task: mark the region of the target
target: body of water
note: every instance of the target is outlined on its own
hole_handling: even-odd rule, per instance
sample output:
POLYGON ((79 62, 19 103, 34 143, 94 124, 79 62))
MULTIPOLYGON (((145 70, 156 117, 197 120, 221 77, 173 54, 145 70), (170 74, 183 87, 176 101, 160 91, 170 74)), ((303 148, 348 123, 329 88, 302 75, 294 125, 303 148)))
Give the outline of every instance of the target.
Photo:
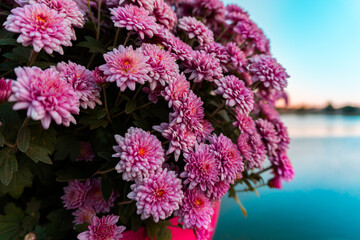
POLYGON ((214 240, 231 240, 235 239, 244 240, 342 240, 360 239, 360 230, 359 226, 360 220, 360 116, 293 115, 284 115, 283 120, 288 127, 291 139, 290 149, 288 153, 295 170, 295 179, 288 183, 284 183, 281 190, 265 188, 259 188, 260 198, 251 192, 238 194, 247 211, 248 217, 244 217, 239 207, 233 199, 223 198, 220 212, 220 216, 215 235, 214 240))

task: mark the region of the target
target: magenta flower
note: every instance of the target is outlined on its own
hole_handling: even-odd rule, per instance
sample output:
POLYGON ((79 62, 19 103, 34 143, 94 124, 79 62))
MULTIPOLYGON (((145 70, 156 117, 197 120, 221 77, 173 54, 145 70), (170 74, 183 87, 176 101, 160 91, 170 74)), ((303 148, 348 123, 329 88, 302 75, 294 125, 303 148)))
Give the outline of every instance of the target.
POLYGON ((184 184, 189 184, 189 189, 194 189, 197 185, 204 192, 208 190, 212 186, 219 181, 219 168, 220 162, 211 151, 210 146, 203 143, 199 145, 196 144, 194 150, 190 150, 188 154, 187 153, 184 159, 186 164, 184 168, 184 172, 182 172, 180 176, 185 179, 184 184))
POLYGON ((90 224, 92 223, 93 219, 96 215, 96 214, 93 208, 91 207, 86 206, 78 208, 74 213, 73 211, 72 215, 75 217, 73 222, 75 225, 82 224, 85 222, 89 223, 90 224))
POLYGON ((155 222, 159 222, 159 219, 165 220, 167 217, 171 216, 174 211, 178 210, 184 196, 183 194, 181 180, 177 178, 174 171, 167 171, 167 169, 159 169, 156 173, 152 174, 147 178, 145 178, 141 181, 136 180, 135 184, 131 185, 132 192, 128 193, 128 198, 136 201, 137 210, 137 214, 141 214, 141 219, 144 220, 152 216, 155 222))
POLYGON ((184 61, 186 59, 191 60, 193 57, 193 52, 194 52, 191 46, 182 41, 168 30, 169 29, 164 29, 159 33, 159 37, 162 39, 162 43, 166 48, 167 46, 168 50, 175 53, 174 57, 175 57, 184 61))
POLYGON ((150 38, 157 34, 160 28, 160 26, 156 24, 156 20, 153 16, 149 16, 149 12, 143 8, 135 6, 130 4, 123 7, 119 7, 110 9, 111 13, 111 18, 114 23, 115 27, 124 28, 128 30, 133 30, 140 35, 141 39, 145 39, 145 35, 150 38))
POLYGON ((147 10, 151 13, 152 13, 155 7, 155 1, 157 0, 131 0, 131 1, 136 3, 141 7, 147 10))
POLYGON ((10 96, 12 87, 11 88, 12 82, 11 80, 5 80, 4 78, 0 78, 0 103, 3 102, 7 101, 7 100, 9 97, 10 96))
POLYGON ((168 100, 168 106, 171 107, 174 103, 176 101, 182 101, 183 98, 190 93, 190 84, 186 79, 185 75, 181 74, 173 78, 171 78, 168 84, 165 89, 161 93, 167 102, 168 100))
POLYGON ((287 130, 287 128, 280 119, 274 119, 270 121, 273 123, 273 124, 277 133, 278 139, 279 137, 278 149, 282 151, 287 149, 289 144, 290 144, 290 139, 287 130))
POLYGON ((77 157, 75 161, 79 161, 92 162, 95 157, 95 155, 92 148, 91 144, 88 142, 80 142, 81 147, 80 152, 80 153, 77 157))
POLYGON ((84 183, 83 183, 78 180, 73 180, 68 183, 68 186, 64 187, 64 194, 61 198, 63 201, 64 207, 67 209, 73 209, 77 208, 82 207, 85 203, 86 196, 91 187, 90 186, 90 181, 88 180, 84 183))
POLYGON ((173 11, 168 3, 164 2, 164 0, 155 0, 155 5, 154 9, 153 14, 158 22, 163 26, 168 29, 173 29, 177 20, 177 18, 175 12, 173 11))
POLYGON ((227 65, 228 65, 230 61, 230 57, 226 49, 222 44, 216 42, 212 42, 210 43, 205 45, 201 47, 201 50, 203 50, 211 55, 215 58, 219 60, 221 66, 224 72, 227 72, 227 65))
POLYGON ((262 119, 257 119, 255 122, 261 136, 266 146, 267 150, 267 154, 270 155, 275 154, 275 151, 278 147, 280 140, 279 136, 277 135, 277 131, 275 130, 275 126, 269 121, 262 119))
POLYGON ((55 10, 59 13, 65 14, 65 19, 69 20, 70 24, 74 27, 82 28, 85 23, 84 15, 80 10, 77 4, 72 0, 29 0, 30 4, 42 3, 46 5, 50 8, 55 10))
POLYGON ((285 150, 281 150, 283 151, 276 151, 276 154, 269 157, 269 158, 272 163, 274 167, 274 172, 273 170, 274 175, 280 177, 280 180, 284 180, 289 181, 293 179, 294 177, 294 170, 290 161, 289 158, 288 158, 285 150))
POLYGON ((249 14, 244 10, 242 8, 235 4, 230 4, 226 6, 226 8, 227 12, 224 19, 232 21, 234 23, 238 22, 239 21, 243 21, 249 19, 249 14))
POLYGON ((227 193, 230 187, 230 183, 225 181, 220 181, 218 182, 211 186, 210 185, 208 189, 206 192, 206 196, 211 200, 213 200, 220 201, 223 196, 227 193))
POLYGON ((112 190, 112 192, 108 200, 109 201, 105 201, 102 196, 101 187, 101 177, 97 178, 91 179, 91 187, 87 194, 86 199, 86 206, 89 206, 93 208, 96 213, 103 212, 101 213, 106 213, 110 211, 110 208, 114 206, 114 204, 116 197, 115 193, 112 190))
POLYGON ((94 79, 96 84, 100 86, 105 86, 106 84, 106 77, 103 72, 104 71, 99 70, 97 66, 92 72, 94 79))
POLYGON ((44 129, 48 129, 52 118, 58 125, 61 124, 69 126, 71 121, 76 125, 76 121, 72 114, 79 114, 79 100, 77 95, 72 88, 71 85, 64 81, 63 82, 51 68, 44 71, 37 67, 18 67, 14 70, 17 77, 17 81, 13 81, 12 91, 13 93, 8 100, 16 103, 13 107, 14 110, 27 109, 27 116, 35 120, 41 120, 44 129))
POLYGON ((183 223, 183 228, 192 228, 190 229, 206 227, 210 226, 211 218, 214 213, 210 200, 206 197, 204 193, 196 189, 191 190, 187 190, 184 194, 184 199, 180 208, 176 213, 177 216, 179 216, 179 223, 183 223))
POLYGON ((66 81, 71 85, 78 96, 80 102, 80 106, 85 109, 89 108, 94 109, 97 104, 101 105, 102 103, 100 99, 101 98, 100 94, 101 88, 96 84, 95 79, 91 71, 80 65, 74 63, 69 60, 68 63, 62 62, 58 63, 55 69, 58 73, 58 76, 62 79, 66 81))
POLYGON ((186 32, 188 37, 191 39, 195 37, 196 37, 200 45, 200 46, 214 42, 214 36, 212 31, 201 22, 196 19, 197 18, 191 17, 184 17, 180 19, 179 20, 178 28, 186 32))
POLYGON ((226 100, 226 105, 237 108, 238 112, 245 114, 249 114, 253 108, 254 104, 254 94, 250 89, 245 86, 244 82, 240 80, 236 77, 232 75, 228 75, 218 80, 215 80, 215 83, 218 88, 214 91, 215 93, 223 96, 226 100))
POLYGON ((261 140, 261 138, 257 131, 254 131, 254 133, 250 135, 246 133, 242 133, 239 137, 237 141, 237 145, 239 150, 243 156, 248 168, 252 169, 256 167, 261 168, 266 156, 266 152, 264 144, 261 140))
POLYGON ((193 80, 195 82, 201 82, 204 80, 212 82, 217 79, 219 79, 224 76, 222 74, 222 69, 218 60, 211 55, 203 51, 194 51, 192 59, 188 60, 183 64, 186 68, 184 72, 187 73, 191 73, 189 80, 193 80))
POLYGON ((119 220, 119 216, 111 215, 107 215, 100 218, 96 216, 94 217, 92 222, 88 227, 89 230, 81 233, 76 237, 80 240, 118 240, 122 238, 122 234, 121 233, 125 230, 125 226, 117 226, 116 224, 119 220))
POLYGON ((286 72, 284 68, 273 58, 269 55, 258 55, 250 59, 251 64, 250 66, 250 70, 253 74, 253 82, 260 81, 262 82, 263 86, 267 88, 271 87, 277 90, 282 91, 287 85, 287 80, 290 76, 286 72))
POLYGON ((250 135, 254 134, 256 132, 255 123, 251 116, 249 116, 239 113, 236 114, 236 119, 237 121, 233 123, 234 126, 239 127, 239 128, 242 134, 243 133, 250 135))
POLYGON ((164 151, 161 142, 153 135, 138 128, 130 127, 124 137, 115 134, 115 138, 118 145, 114 146, 113 148, 117 153, 112 156, 121 158, 119 162, 116 166, 115 170, 116 169, 118 173, 122 173, 122 178, 127 181, 130 181, 136 179, 141 180, 145 177, 147 177, 153 172, 162 166, 163 162, 165 161, 164 156, 164 151))
POLYGON ((220 177, 221 181, 224 181, 232 183, 237 178, 237 174, 244 170, 244 166, 243 159, 236 145, 229 138, 225 136, 221 133, 218 137, 214 133, 210 138, 209 136, 210 147, 214 155, 218 158, 220 162, 219 167, 220 177))
POLYGON ((231 42, 226 45, 226 50, 230 59, 230 63, 232 67, 235 71, 241 72, 244 71, 245 68, 247 64, 247 59, 245 55, 241 50, 234 42, 231 42))
POLYGON ((149 57, 147 62, 151 67, 149 74, 150 78, 149 82, 150 86, 150 89, 154 90, 158 82, 164 87, 171 79, 179 74, 179 68, 174 57, 168 52, 163 50, 158 46, 154 44, 143 44, 141 47, 144 55, 149 57))
POLYGON ((194 0, 194 6, 193 13, 197 15, 198 16, 203 17, 205 16, 207 21, 212 22, 222 22, 224 21, 225 13, 226 10, 222 1, 218 0, 194 0))
POLYGON ((118 49, 114 48, 113 51, 104 54, 104 58, 106 62, 106 64, 100 66, 99 70, 103 71, 107 78, 106 80, 109 82, 116 82, 121 91, 125 91, 127 87, 131 90, 135 90, 136 84, 137 83, 143 84, 151 78, 147 75, 151 70, 151 66, 147 62, 149 59, 149 57, 143 55, 140 49, 135 50, 130 46, 125 48, 121 44, 118 49))
POLYGON ((71 39, 73 36, 73 32, 70 27, 70 22, 66 19, 66 15, 50 8, 44 4, 34 4, 30 5, 25 5, 24 7, 12 9, 10 14, 4 24, 6 30, 16 33, 21 33, 16 42, 22 43, 24 46, 33 45, 34 51, 39 52, 43 49, 49 54, 51 54, 55 51, 61 54, 64 54, 62 46, 72 46, 71 39))

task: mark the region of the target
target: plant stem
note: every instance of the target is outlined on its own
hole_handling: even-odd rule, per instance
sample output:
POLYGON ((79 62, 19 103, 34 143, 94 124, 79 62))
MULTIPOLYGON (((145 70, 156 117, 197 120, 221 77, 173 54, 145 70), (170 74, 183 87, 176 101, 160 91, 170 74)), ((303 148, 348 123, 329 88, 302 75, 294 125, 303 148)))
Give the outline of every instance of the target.
POLYGON ((146 107, 151 104, 153 103, 151 102, 149 102, 147 103, 143 105, 142 105, 134 110, 134 111, 139 110, 146 107))
POLYGON ((115 170, 115 168, 111 168, 111 169, 104 170, 102 171, 98 171, 94 173, 91 177, 93 177, 97 175, 105 174, 111 172, 115 170))
POLYGON ((93 53, 90 59, 86 68, 89 68, 91 65, 95 57, 96 53, 93 53))
POLYGON ((109 113, 108 104, 107 100, 106 87, 103 87, 104 100, 105 110, 106 108, 107 117, 110 123, 112 123, 112 121, 109 113))
POLYGON ((115 118, 123 114, 124 112, 125 114, 125 110, 122 111, 113 115, 112 114, 112 118, 115 118))
POLYGON ((217 113, 224 107, 225 103, 224 101, 222 104, 218 106, 218 108, 209 116, 212 117, 217 113))
POLYGON ((96 35, 96 39, 99 40, 100 33, 100 29, 101 23, 100 25, 101 19, 101 10, 102 0, 99 0, 98 5, 98 23, 96 35))
POLYGON ((250 86, 251 90, 254 90, 260 85, 261 81, 259 80, 255 82, 250 86))
POLYGON ((223 35, 227 32, 232 25, 233 24, 230 25, 225 28, 224 29, 221 33, 216 39, 215 41, 218 42, 223 35))
POLYGON ((133 31, 131 30, 132 31, 128 32, 127 36, 123 44, 125 47, 128 42, 133 31))
POLYGON ((13 144, 9 143, 5 140, 4 141, 4 145, 10 148, 15 149, 17 146, 17 144, 13 144))
POLYGON ((97 32, 97 28, 93 15, 90 4, 90 0, 87 0, 89 13, 91 21, 93 22, 96 33, 97 32))
POLYGON ((127 201, 120 202, 116 203, 119 205, 126 205, 131 203, 135 201, 134 200, 131 200, 127 201))
POLYGON ((116 33, 114 41, 113 48, 116 48, 119 36, 120 32, 121 29, 119 27, 116 32, 116 33))
POLYGON ((35 62, 38 55, 38 52, 36 52, 33 50, 31 50, 30 58, 29 59, 28 66, 32 66, 35 62))

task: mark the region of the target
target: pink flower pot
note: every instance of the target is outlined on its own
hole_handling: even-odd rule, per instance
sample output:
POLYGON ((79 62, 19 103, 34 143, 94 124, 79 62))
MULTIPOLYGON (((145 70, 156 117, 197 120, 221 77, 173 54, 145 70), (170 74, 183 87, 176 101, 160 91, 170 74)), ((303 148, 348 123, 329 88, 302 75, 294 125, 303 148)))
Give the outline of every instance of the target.
MULTIPOLYGON (((189 229, 183 229, 176 227, 168 227, 171 231, 172 235, 172 240, 196 240, 193 230, 189 229)), ((147 235, 146 231, 144 227, 142 227, 136 232, 134 232, 130 230, 123 232, 123 236, 122 240, 151 240, 147 235)), ((220 203, 217 202, 214 208, 214 215, 212 216, 211 227, 210 233, 208 238, 202 240, 210 240, 214 234, 219 214, 220 208, 220 203)), ((178 223, 178 217, 173 217, 175 218, 170 219, 171 224, 173 225, 177 225, 178 223)))

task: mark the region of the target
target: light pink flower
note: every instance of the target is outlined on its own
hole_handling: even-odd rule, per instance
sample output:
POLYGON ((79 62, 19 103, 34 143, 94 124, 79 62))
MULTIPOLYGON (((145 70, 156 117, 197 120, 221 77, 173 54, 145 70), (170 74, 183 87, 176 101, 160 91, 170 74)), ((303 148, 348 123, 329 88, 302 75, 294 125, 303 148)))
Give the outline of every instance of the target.
POLYGON ((166 99, 164 100, 168 101, 168 106, 171 107, 174 103, 176 101, 182 101, 185 95, 188 95, 190 92, 190 84, 186 79, 185 75, 182 72, 181 74, 171 79, 170 80, 170 81, 166 87, 161 93, 161 95, 166 99))
POLYGON ((153 12, 155 5, 155 1, 157 0, 130 0, 135 3, 136 3, 141 7, 147 10, 151 13, 153 12))
POLYGON ((110 211, 110 208, 114 206, 114 203, 116 198, 116 194, 112 191, 110 196, 108 200, 106 202, 104 199, 102 195, 101 188, 101 177, 97 177, 99 178, 93 178, 90 183, 91 187, 88 192, 86 198, 85 203, 86 201, 86 206, 89 206, 93 208, 96 213, 103 212, 101 213, 106 213, 110 211))
POLYGON ((177 20, 176 14, 175 13, 167 3, 162 0, 155 0, 155 5, 154 9, 153 14, 158 22, 163 26, 168 29, 173 29, 177 20))
POLYGON ((184 30, 187 34, 187 36, 191 39, 195 37, 196 37, 198 41, 201 46, 209 43, 214 42, 214 37, 213 32, 202 23, 195 18, 193 17, 184 17, 180 19, 179 20, 178 28, 184 30))
POLYGON ((40 120, 44 128, 48 129, 52 118, 58 125, 62 124, 69 127, 71 121, 76 125, 76 121, 72 114, 79 114, 79 100, 71 85, 59 78, 55 71, 48 69, 44 71, 37 67, 18 67, 14 70, 18 80, 13 82, 12 90, 13 94, 10 96, 9 101, 17 102, 13 107, 14 110, 27 109, 27 116, 35 120, 40 120))
POLYGON ((96 214, 93 208, 91 207, 86 206, 78 208, 74 213, 73 211, 72 215, 75 217, 73 222, 75 225, 82 224, 85 222, 91 224, 93 219, 96 215, 96 214))
POLYGON ((118 240, 122 238, 122 234, 121 233, 125 230, 125 226, 117 226, 116 224, 119 220, 119 216, 111 215, 107 215, 100 218, 99 219, 96 215, 93 219, 93 221, 88 227, 89 230, 81 233, 76 237, 80 240, 118 240))
POLYGON ((59 13, 55 10, 50 8, 44 4, 35 4, 31 5, 25 5, 24 7, 12 9, 10 14, 4 24, 6 30, 20 34, 17 41, 25 46, 32 44, 35 52, 40 52, 43 48, 48 54, 52 54, 54 50, 60 54, 64 54, 62 46, 72 46, 71 39, 73 37, 73 33, 70 27, 70 22, 66 19, 66 15, 63 13, 59 13))
POLYGON ((166 48, 167 46, 168 50, 174 53, 174 57, 176 57, 176 59, 187 60, 191 60, 193 57, 193 52, 194 52, 191 46, 182 41, 167 29, 164 29, 159 32, 158 36, 162 39, 162 43, 166 48))
POLYGON ((100 66, 99 70, 103 71, 105 76, 107 76, 107 82, 116 82, 121 91, 125 91, 126 87, 133 91, 136 87, 136 83, 143 84, 151 79, 148 74, 151 70, 151 66, 147 62, 149 59, 149 57, 143 55, 140 49, 135 50, 130 46, 125 48, 121 44, 118 49, 112 49, 114 50, 103 55, 106 62, 107 63, 100 66))
POLYGON ((247 63, 247 59, 245 55, 237 45, 233 42, 229 42, 226 46, 226 50, 230 59, 229 63, 232 68, 233 69, 238 72, 243 72, 246 67, 247 63))
POLYGON ((101 88, 96 84, 95 79, 91 71, 80 65, 74 63, 69 60, 68 63, 62 62, 58 63, 55 69, 58 73, 59 77, 65 81, 66 81, 71 85, 78 96, 80 102, 80 106, 85 109, 89 108, 94 109, 97 104, 101 105, 102 103, 100 99, 101 98, 100 94, 101 88))

